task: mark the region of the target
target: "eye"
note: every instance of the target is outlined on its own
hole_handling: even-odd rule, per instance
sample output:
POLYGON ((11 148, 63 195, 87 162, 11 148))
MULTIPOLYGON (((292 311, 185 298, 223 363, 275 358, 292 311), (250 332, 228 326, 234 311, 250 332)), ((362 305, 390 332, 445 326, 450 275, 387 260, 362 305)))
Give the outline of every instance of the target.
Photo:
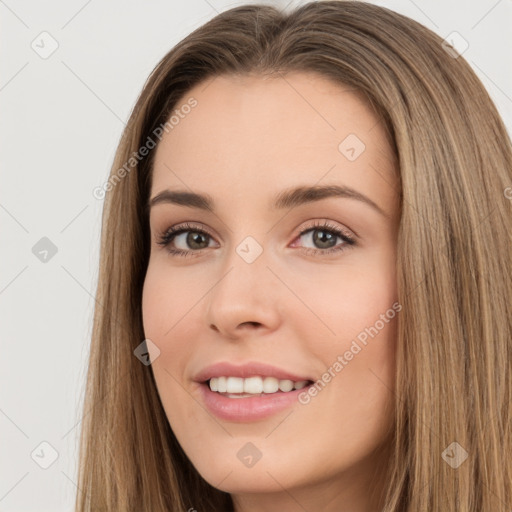
POLYGON ((297 239, 303 238, 313 244, 313 248, 307 247, 302 247, 303 251, 310 254, 319 254, 323 255, 341 251, 356 244, 355 238, 340 228, 325 221, 316 221, 313 225, 301 231, 297 239), (337 239, 341 239, 341 243, 337 244, 337 239))
POLYGON ((181 256, 193 256, 209 246, 209 242, 213 238, 207 231, 202 228, 189 223, 179 225, 171 227, 158 238, 157 243, 162 246, 167 248, 168 252, 172 255, 181 256), (185 248, 173 247, 170 244, 186 246, 185 248), (194 249, 188 251, 187 247, 194 249))
MULTIPOLYGON (((169 253, 175 256, 192 257, 198 255, 206 248, 211 247, 209 242, 213 240, 212 235, 202 227, 189 223, 185 223, 170 228, 158 237, 157 243, 166 248, 169 253)), ((317 247, 300 247, 303 252, 310 254, 324 255, 344 250, 348 247, 355 245, 356 241, 353 237, 342 229, 325 221, 317 222, 300 231, 296 239, 305 239, 317 247), (341 243, 336 243, 337 239, 341 239, 341 243)))

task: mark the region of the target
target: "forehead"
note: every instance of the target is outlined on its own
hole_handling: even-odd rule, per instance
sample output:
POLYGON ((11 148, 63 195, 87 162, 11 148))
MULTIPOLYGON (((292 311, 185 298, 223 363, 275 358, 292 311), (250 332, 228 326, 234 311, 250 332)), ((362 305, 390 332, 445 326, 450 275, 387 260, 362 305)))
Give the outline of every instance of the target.
POLYGON ((340 184, 364 190, 368 195, 380 198, 383 206, 393 198, 396 181, 395 159, 379 116, 373 111, 360 93, 350 87, 310 73, 292 73, 270 78, 257 75, 245 76, 219 76, 202 83, 188 91, 174 107, 180 113, 179 120, 163 137, 157 148, 154 162, 152 195, 166 188, 188 188, 220 197, 229 193, 231 198, 238 196, 241 201, 253 196, 299 184, 340 184), (179 109, 193 98, 197 103, 192 109, 179 109))

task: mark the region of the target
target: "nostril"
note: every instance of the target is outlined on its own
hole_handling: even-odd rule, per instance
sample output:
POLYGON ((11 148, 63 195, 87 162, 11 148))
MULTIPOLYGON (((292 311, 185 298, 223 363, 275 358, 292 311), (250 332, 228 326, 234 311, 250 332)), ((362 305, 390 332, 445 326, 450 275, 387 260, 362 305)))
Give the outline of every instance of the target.
POLYGON ((258 322, 250 321, 249 322, 245 322, 240 325, 249 325, 254 326, 256 327, 260 325, 258 322))

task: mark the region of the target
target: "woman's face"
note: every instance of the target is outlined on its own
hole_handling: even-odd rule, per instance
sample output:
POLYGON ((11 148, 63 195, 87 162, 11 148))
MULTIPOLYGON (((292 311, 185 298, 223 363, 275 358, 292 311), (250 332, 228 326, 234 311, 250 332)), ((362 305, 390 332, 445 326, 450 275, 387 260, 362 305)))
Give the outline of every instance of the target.
POLYGON ((367 510, 370 498, 369 485, 380 460, 376 452, 384 445, 392 425, 396 327, 398 311, 395 265, 399 214, 398 185, 394 157, 379 119, 358 94, 315 74, 293 73, 277 78, 221 76, 192 88, 175 107, 182 115, 164 135, 156 150, 150 202, 151 253, 143 293, 143 316, 145 335, 154 344, 152 370, 170 426, 193 465, 208 483, 233 495, 239 511, 267 502, 286 510, 318 509, 351 505, 347 510, 367 510), (193 108, 179 108, 192 98, 198 102, 193 108), (170 227, 181 231, 163 240, 170 227))

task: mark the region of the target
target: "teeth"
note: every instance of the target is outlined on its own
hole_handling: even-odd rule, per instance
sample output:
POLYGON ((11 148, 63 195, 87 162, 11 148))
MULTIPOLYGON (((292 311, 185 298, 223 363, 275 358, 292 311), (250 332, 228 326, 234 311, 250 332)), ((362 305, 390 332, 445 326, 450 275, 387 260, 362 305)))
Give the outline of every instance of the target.
POLYGON ((290 380, 282 380, 278 383, 279 386, 279 390, 283 392, 287 392, 293 390, 294 388, 294 382, 290 380))
POLYGON ((279 380, 273 377, 265 377, 255 376, 247 378, 231 377, 212 377, 209 381, 209 386, 211 391, 215 391, 220 393, 237 394, 245 394, 240 396, 241 397, 248 395, 255 395, 263 393, 270 394, 278 391, 287 392, 297 389, 301 389, 307 385, 308 381, 279 380))
MULTIPOLYGON (((240 379, 244 381, 243 382, 244 393, 258 394, 263 392, 263 381, 261 377, 257 377, 252 377, 245 379, 240 379)), ((214 378, 210 380, 215 380, 214 378)))
POLYGON ((217 390, 219 393, 226 392, 227 392, 227 378, 225 377, 219 377, 217 381, 217 390))
POLYGON ((228 377, 227 380, 227 391, 230 393, 243 393, 244 391, 244 379, 236 377, 228 377))
POLYGON ((271 377, 266 377, 262 382, 263 388, 263 392, 268 394, 277 392, 279 388, 279 383, 278 379, 271 377))

